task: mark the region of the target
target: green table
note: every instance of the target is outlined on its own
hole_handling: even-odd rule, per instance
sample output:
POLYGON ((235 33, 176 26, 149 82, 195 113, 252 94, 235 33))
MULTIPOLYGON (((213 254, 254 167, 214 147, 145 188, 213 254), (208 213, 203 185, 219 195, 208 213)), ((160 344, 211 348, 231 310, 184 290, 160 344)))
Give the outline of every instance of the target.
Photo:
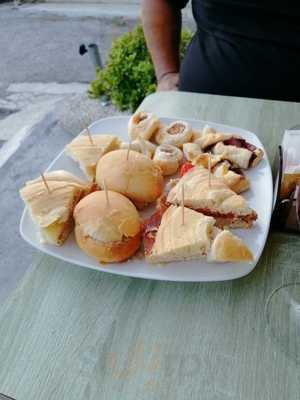
MULTIPOLYGON (((296 347, 290 346, 288 340, 282 340, 269 327, 265 313, 266 300, 272 291, 286 284, 300 280, 300 236, 272 232, 259 263, 253 272, 245 278, 229 282, 195 284, 160 282, 126 278, 72 266, 47 256, 41 257, 2 308, 0 314, 0 391, 19 400, 107 399, 112 400, 156 399, 251 400, 300 400, 300 370, 296 347)), ((266 147, 271 160, 285 128, 300 123, 300 104, 193 94, 166 92, 152 95, 145 99, 141 108, 163 116, 204 119, 239 126, 256 132, 266 147)), ((278 326, 285 320, 284 309, 278 306, 278 326)))

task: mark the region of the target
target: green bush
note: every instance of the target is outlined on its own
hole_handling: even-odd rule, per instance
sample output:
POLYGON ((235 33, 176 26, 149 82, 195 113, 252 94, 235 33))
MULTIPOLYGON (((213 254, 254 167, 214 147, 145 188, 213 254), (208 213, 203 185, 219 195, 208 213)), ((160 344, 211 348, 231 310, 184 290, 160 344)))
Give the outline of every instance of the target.
MULTIPOLYGON (((125 34, 115 40, 109 54, 106 66, 103 70, 98 69, 96 79, 92 81, 89 90, 90 97, 96 98, 105 94, 110 98, 113 104, 117 106, 120 110, 129 110, 134 111, 145 97, 156 90, 156 80, 153 65, 147 48, 142 28, 139 24, 133 31, 125 34)), ((182 33, 180 53, 182 58, 185 53, 187 46, 191 39, 192 35, 189 31, 183 31, 182 33)))

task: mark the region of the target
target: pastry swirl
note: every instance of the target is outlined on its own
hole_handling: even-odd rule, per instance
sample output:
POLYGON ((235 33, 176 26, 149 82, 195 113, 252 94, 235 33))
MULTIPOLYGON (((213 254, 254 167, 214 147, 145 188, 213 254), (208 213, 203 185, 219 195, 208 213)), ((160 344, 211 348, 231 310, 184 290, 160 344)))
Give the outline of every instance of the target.
POLYGON ((158 146, 155 152, 153 159, 156 165, 160 167, 164 176, 171 175, 176 173, 183 158, 182 151, 178 148, 174 146, 167 144, 162 145, 158 146))

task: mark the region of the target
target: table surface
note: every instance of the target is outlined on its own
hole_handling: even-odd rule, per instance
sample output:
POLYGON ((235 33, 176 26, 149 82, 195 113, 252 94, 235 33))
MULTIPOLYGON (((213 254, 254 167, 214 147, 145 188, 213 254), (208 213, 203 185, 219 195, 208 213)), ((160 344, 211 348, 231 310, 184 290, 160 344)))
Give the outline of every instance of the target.
MULTIPOLYGON (((270 293, 286 284, 300 280, 300 236, 271 232, 259 264, 251 274, 236 281, 213 283, 177 283, 150 281, 123 277, 77 267, 40 254, 34 254, 30 270, 17 288, 0 309, 0 391, 19 400, 52 399, 116 399, 129 400, 140 399, 269 400, 279 399, 300 400, 300 374, 298 348, 289 345, 288 340, 282 341, 269 326, 265 313, 265 305, 270 293)), ((300 104, 292 103, 173 92, 151 94, 139 108, 154 112, 159 116, 203 119, 242 127, 256 133, 265 145, 271 161, 285 129, 299 123, 300 115, 300 104)), ((278 322, 285 319, 284 309, 278 308, 278 322)), ((15 176, 22 173, 22 165, 14 165, 15 176)))

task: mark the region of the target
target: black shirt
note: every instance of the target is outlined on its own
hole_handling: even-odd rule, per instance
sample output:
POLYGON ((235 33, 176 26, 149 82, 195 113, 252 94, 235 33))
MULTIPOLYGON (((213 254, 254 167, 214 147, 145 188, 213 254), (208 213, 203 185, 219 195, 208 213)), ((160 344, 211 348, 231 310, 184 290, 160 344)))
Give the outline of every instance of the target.
MULTIPOLYGON (((193 14, 199 29, 203 30, 221 38, 225 38, 229 35, 235 35, 251 39, 255 39, 280 43, 290 47, 300 47, 300 0, 294 0, 278 1, 270 0, 192 0, 193 14)), ((189 0, 169 0, 175 7, 184 8, 189 0)))
MULTIPOLYGON (((181 66, 180 77, 180 90, 196 92, 271 99, 277 100, 300 101, 300 1, 242 0, 193 0, 192 4, 194 17, 197 25, 197 31, 189 47, 181 66)), ((174 7, 182 8, 187 4, 188 0, 168 0, 174 7)))

